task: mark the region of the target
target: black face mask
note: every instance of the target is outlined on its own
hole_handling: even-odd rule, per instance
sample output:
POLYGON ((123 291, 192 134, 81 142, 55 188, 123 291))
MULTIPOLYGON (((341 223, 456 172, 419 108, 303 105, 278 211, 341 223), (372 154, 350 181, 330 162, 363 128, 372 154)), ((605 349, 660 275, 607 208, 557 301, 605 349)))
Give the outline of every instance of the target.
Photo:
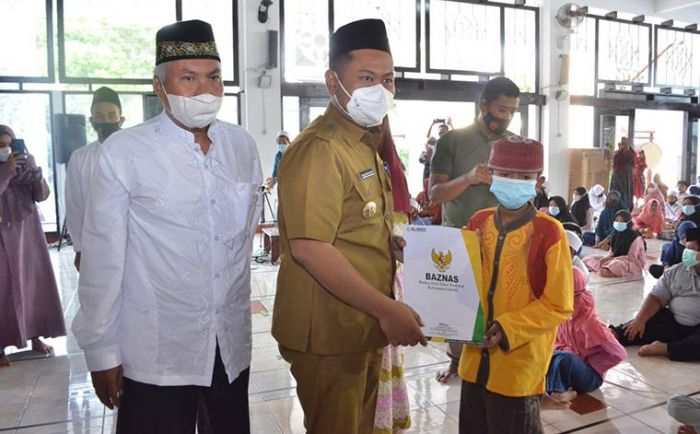
POLYGON ((489 112, 488 112, 484 114, 483 113, 482 117, 487 127, 492 133, 497 134, 503 134, 507 129, 510 123, 510 120, 501 119, 496 117, 489 112))
POLYGON ((101 122, 99 123, 94 123, 93 126, 96 131, 98 135, 103 141, 107 139, 110 135, 119 130, 120 130, 120 123, 101 122))

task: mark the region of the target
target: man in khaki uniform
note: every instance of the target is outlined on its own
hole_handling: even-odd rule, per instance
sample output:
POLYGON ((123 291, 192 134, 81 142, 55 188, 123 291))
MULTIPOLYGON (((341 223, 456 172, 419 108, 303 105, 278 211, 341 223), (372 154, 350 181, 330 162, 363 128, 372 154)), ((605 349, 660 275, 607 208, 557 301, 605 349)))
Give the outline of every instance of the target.
POLYGON ((331 36, 330 67, 325 76, 332 102, 326 112, 301 133, 281 160, 279 171, 279 221, 281 244, 281 263, 274 309, 272 334, 279 343, 282 356, 291 364, 291 371, 297 382, 298 396, 305 413, 305 425, 309 433, 362 434, 371 432, 374 419, 382 349, 388 343, 399 345, 425 344, 419 317, 410 307, 393 299, 392 290, 396 255, 400 255, 399 242, 391 239, 393 203, 390 182, 378 154, 379 128, 393 100, 393 65, 384 23, 380 20, 360 20, 340 28, 331 36))

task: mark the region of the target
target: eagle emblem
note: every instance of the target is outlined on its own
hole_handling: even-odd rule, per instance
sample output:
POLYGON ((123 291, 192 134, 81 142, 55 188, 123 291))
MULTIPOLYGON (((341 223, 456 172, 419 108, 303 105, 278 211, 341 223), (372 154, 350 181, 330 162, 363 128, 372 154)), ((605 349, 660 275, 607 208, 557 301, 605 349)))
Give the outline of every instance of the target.
POLYGON ((452 261, 452 254, 450 250, 447 251, 447 253, 441 252, 436 252, 434 248, 431 255, 433 263, 434 261, 435 266, 439 271, 444 273, 450 266, 452 261))

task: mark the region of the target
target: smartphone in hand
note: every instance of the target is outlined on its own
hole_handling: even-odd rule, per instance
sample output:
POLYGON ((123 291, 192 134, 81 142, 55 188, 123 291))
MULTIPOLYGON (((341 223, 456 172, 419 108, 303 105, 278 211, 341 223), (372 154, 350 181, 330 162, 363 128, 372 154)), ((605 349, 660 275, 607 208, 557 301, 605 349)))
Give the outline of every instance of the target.
POLYGON ((13 155, 15 156, 15 160, 17 164, 23 171, 26 166, 28 150, 27 152, 26 144, 23 139, 12 139, 11 143, 11 147, 13 155))

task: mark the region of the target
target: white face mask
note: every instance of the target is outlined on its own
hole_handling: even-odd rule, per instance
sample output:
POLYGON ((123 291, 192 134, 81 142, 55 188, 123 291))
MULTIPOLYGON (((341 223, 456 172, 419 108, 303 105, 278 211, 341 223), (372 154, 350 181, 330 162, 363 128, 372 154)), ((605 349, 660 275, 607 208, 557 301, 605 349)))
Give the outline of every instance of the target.
POLYGON ((5 146, 7 147, 0 148, 0 162, 6 162, 9 158, 12 152, 12 150, 10 146, 5 146))
POLYGON ((336 77, 341 88, 350 98, 347 104, 347 110, 343 109, 338 99, 335 95, 333 97, 338 108, 345 112, 354 122, 363 127, 367 128, 381 125, 385 116, 392 105, 394 97, 393 93, 380 84, 368 87, 362 87, 355 90, 352 95, 345 89, 336 73, 336 77))
POLYGON ((162 87, 168 99, 172 116, 185 126, 189 128, 203 128, 209 125, 215 120, 224 99, 211 94, 203 94, 192 97, 188 97, 168 94, 162 87))

